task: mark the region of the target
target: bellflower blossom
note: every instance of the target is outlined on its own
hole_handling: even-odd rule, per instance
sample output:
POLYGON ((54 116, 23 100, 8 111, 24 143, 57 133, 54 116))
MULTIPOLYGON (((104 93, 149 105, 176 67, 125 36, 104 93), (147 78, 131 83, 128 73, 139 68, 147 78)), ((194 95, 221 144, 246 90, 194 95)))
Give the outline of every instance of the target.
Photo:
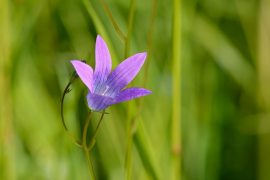
POLYGON ((99 111, 106 109, 110 105, 130 100, 132 99, 150 94, 152 94, 152 92, 146 89, 135 87, 122 89, 130 83, 137 74, 141 68, 146 58, 147 53, 139 53, 132 56, 125 60, 121 63, 111 72, 112 67, 110 54, 107 46, 104 40, 98 35, 96 40, 95 53, 95 69, 94 74, 92 68, 88 65, 80 61, 76 60, 72 60, 71 62, 80 78, 87 87, 88 87, 89 91, 87 95, 87 99, 88 105, 92 110, 99 111))

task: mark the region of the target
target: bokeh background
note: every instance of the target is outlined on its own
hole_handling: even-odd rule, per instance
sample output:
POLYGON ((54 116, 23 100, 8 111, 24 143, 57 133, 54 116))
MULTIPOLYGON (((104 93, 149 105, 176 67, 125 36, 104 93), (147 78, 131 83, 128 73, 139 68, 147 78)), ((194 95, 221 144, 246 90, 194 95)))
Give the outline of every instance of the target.
MULTIPOLYGON (((172 134, 173 130, 172 121, 181 123, 181 163, 181 180, 270 180, 270 121, 269 117, 270 99, 270 0, 194 0, 182 1, 178 8, 181 21, 181 46, 179 50, 181 58, 173 60, 173 1, 165 0, 157 0, 150 63, 146 88, 155 93, 145 97, 143 106, 134 140, 132 156, 132 179, 155 179, 166 180, 172 178, 172 134), (172 88, 181 85, 181 100, 175 99, 172 88), (177 61, 182 64, 178 77, 172 72, 177 61), (176 104, 182 117, 175 120, 172 111, 176 104)), ((60 0, 0 0, 0 7, 0 163, 0 180, 62 180, 91 179, 83 150, 74 144, 65 131, 61 123, 60 110, 61 95, 73 70, 70 59, 85 60, 94 68, 95 56, 94 51, 96 35, 100 34, 108 45, 112 57, 113 69, 124 59, 124 44, 117 34, 100 1, 60 0)), ((90 153, 97 179, 120 180, 124 178, 127 114, 127 102, 111 106, 107 110, 110 114, 105 116, 97 136, 97 141, 90 153)), ((87 89, 81 81, 77 80, 71 87, 72 91, 65 97, 64 112, 67 125, 77 139, 81 139, 83 126, 89 110, 86 105, 86 97, 87 89)), ((152 0, 136 0, 130 48, 130 55, 147 51, 152 5, 152 0)), ((106 0, 107 5, 122 32, 126 35, 130 5, 130 0, 106 0)), ((88 135, 90 140, 100 117, 100 113, 95 113, 91 119, 88 135)), ((145 65, 132 82, 132 86, 138 87, 142 86, 145 65)), ((138 99, 131 101, 132 112, 136 111, 138 99)))

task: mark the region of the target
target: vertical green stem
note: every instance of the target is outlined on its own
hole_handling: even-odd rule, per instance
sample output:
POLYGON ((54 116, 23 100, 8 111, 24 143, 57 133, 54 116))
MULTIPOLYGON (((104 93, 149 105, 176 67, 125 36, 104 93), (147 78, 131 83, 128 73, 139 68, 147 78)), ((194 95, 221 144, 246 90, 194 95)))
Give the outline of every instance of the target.
POLYGON ((130 53, 130 41, 132 29, 133 23, 134 14, 135 6, 135 0, 131 0, 130 10, 129 17, 128 25, 127 36, 125 44, 125 59, 129 57, 130 53))
POLYGON ((181 150, 181 72, 181 60, 181 56, 180 52, 181 48, 181 26, 180 22, 181 18, 181 0, 174 0, 173 24, 173 31, 172 35, 173 35, 172 53, 173 61, 172 65, 173 81, 173 92, 172 125, 171 129, 172 135, 172 179, 175 180, 180 180, 181 178, 181 158, 180 154, 181 150))
POLYGON ((0 98, 0 148, 1 146, 0 155, 0 179, 4 179, 13 180, 17 179, 17 173, 15 153, 16 149, 14 135, 14 124, 12 98, 12 88, 11 81, 12 77, 11 69, 12 64, 11 57, 11 35, 10 35, 12 31, 11 26, 12 19, 11 17, 12 13, 10 12, 11 2, 7 0, 0 0, 0 20, 1 18, 0 32, 1 36, 0 41, 0 98))
POLYGON ((83 134, 83 147, 86 155, 89 168, 92 180, 95 180, 94 172, 91 161, 88 149, 86 143, 86 138, 88 126, 90 120, 91 114, 91 110, 88 115, 87 119, 85 123, 83 134))
MULTIPOLYGON (((258 55, 257 59, 258 85, 258 103, 261 113, 269 112, 270 108, 270 88, 269 84, 270 80, 270 73, 269 69, 270 65, 270 54, 269 50, 270 48, 269 33, 269 29, 270 23, 268 19, 270 14, 269 9, 270 5, 268 0, 261 0, 260 3, 258 18, 258 44, 257 42, 258 47, 257 52, 258 50, 257 56, 258 55)), ((270 173, 269 169, 270 165, 270 159, 269 155, 270 147, 270 133, 261 133, 259 130, 258 139, 258 175, 257 180, 270 180, 270 173)), ((262 119, 261 115, 259 120, 258 118, 258 129, 265 126, 265 120, 270 121, 270 115, 265 115, 262 119)))
POLYGON ((97 16, 96 10, 92 5, 90 1, 88 0, 82 0, 82 1, 84 4, 86 9, 90 16, 92 20, 96 30, 98 34, 100 34, 103 39, 106 40, 106 43, 108 47, 110 50, 111 58, 115 60, 116 61, 112 61, 113 64, 118 61, 116 60, 118 59, 114 49, 114 47, 111 41, 107 31, 98 15, 97 16))
MULTIPOLYGON (((131 119, 130 106, 130 102, 127 102, 127 138, 126 151, 125 164, 126 174, 126 178, 127 180, 130 179, 131 173, 131 161, 132 155, 131 157, 132 151, 132 134, 130 133, 131 129, 131 119)), ((135 0, 131 0, 130 10, 128 27, 127 36, 125 44, 125 59, 129 57, 130 53, 130 41, 132 29, 133 23, 134 14, 135 6, 135 0)))
POLYGON ((152 10, 151 17, 150 27, 148 37, 147 55, 146 62, 146 66, 144 76, 143 83, 142 87, 145 87, 146 85, 147 78, 150 62, 151 55, 152 49, 152 42, 153 36, 154 24, 156 8, 157 0, 153 0, 152 10))
MULTIPOLYGON (((134 118, 130 125, 129 125, 127 130, 128 130, 127 136, 128 138, 126 149, 126 164, 130 165, 131 167, 132 148, 133 142, 133 137, 136 130, 137 126, 138 119, 142 109, 143 101, 143 97, 139 99, 139 101, 136 113, 134 118)), ((148 39, 147 56, 146 63, 146 67, 143 80, 143 84, 142 87, 145 87, 146 85, 147 78, 150 61, 152 45, 153 32, 154 26, 155 12, 156 8, 157 0, 153 0, 152 12, 151 19, 149 34, 148 39)), ((127 171, 127 179, 130 179, 131 171, 129 171, 131 170, 127 171)))
MULTIPOLYGON (((144 74, 143 82, 142 87, 144 88, 146 87, 146 83, 148 75, 149 66, 150 64, 150 60, 152 48, 152 43, 153 35, 154 23, 155 15, 157 0, 153 0, 152 12, 151 19, 149 34, 148 39, 147 55, 146 62, 146 68, 144 74)), ((142 96, 139 100, 138 107, 137 105, 137 110, 136 114, 132 123, 132 129, 131 127, 132 134, 134 134, 136 130, 137 126, 137 122, 142 109, 143 103, 143 98, 142 96)))

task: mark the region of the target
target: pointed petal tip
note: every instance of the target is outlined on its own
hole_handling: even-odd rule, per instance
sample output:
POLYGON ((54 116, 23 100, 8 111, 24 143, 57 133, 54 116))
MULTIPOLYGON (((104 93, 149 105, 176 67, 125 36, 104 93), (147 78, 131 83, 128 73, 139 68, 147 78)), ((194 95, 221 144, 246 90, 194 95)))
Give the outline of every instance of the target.
POLYGON ((98 44, 102 44, 104 46, 105 44, 106 48, 107 48, 107 47, 106 43, 102 37, 98 34, 96 40, 96 46, 98 42, 98 44))
POLYGON ((142 56, 140 57, 146 58, 147 54, 147 52, 142 52, 144 53, 139 53, 137 54, 142 56))
POLYGON ((78 60, 70 60, 70 61, 73 65, 73 66, 80 61, 78 60))
POLYGON ((99 40, 104 41, 102 37, 98 34, 96 40, 97 41, 101 41, 99 40))
POLYGON ((110 53, 105 41, 104 41, 100 35, 97 35, 95 49, 95 63, 94 80, 94 84, 97 90, 96 92, 98 93, 102 85, 107 79, 110 73, 111 73, 112 65, 110 53))
POLYGON ((93 92, 94 87, 93 78, 93 70, 89 65, 78 60, 72 60, 70 61, 74 67, 76 71, 76 72, 85 85, 88 87, 91 92, 93 92))
POLYGON ((147 89, 137 87, 133 87, 131 88, 127 88, 121 91, 120 92, 116 97, 116 103, 117 103, 130 100, 133 99, 144 96, 151 94, 153 94, 153 92, 152 92, 147 89))
POLYGON ((145 90, 145 95, 153 94, 153 92, 147 89, 143 89, 145 90))
POLYGON ((85 62, 85 63, 79 60, 70 60, 70 61, 75 68, 75 65, 78 65, 82 63, 84 64, 88 64, 85 62))
POLYGON ((147 52, 143 52, 145 53, 141 53, 144 60, 145 61, 147 56, 147 52))
POLYGON ((85 60, 70 60, 70 61, 73 65, 77 63, 82 63, 87 64, 85 60))
POLYGON ((146 57, 147 56, 147 52, 140 53, 142 54, 142 55, 146 57))

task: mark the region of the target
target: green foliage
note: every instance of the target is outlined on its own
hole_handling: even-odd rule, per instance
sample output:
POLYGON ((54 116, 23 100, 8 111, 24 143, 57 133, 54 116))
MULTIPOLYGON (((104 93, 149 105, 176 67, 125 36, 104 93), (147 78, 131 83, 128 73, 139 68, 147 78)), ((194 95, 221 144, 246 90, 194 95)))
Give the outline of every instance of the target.
MULTIPOLYGON (((269 43, 269 6, 266 0, 241 0, 220 0, 182 1, 181 8, 181 52, 181 66, 181 71, 172 71, 172 67, 177 63, 174 57, 178 50, 173 44, 174 39, 173 22, 173 1, 157 0, 157 4, 151 58, 146 86, 153 94, 145 97, 134 140, 132 155, 132 179, 170 179, 172 175, 172 125, 177 123, 177 106, 181 115, 181 175, 183 180, 239 180, 254 179, 265 180, 270 179, 269 169, 270 135, 269 110, 270 106, 269 43), (181 90, 181 102, 176 102, 172 88, 175 83, 181 90)), ((100 1, 88 0, 45 1, 23 0, 8 1, 0 0, 0 166, 0 179, 7 180, 23 179, 32 180, 62 180, 90 179, 88 168, 83 149, 76 146, 67 134, 61 122, 60 107, 61 95, 68 82, 73 69, 70 60, 84 60, 93 67, 95 63, 94 47, 97 34, 101 35, 108 45, 112 58, 113 68, 124 60, 125 44, 119 36, 100 1)), ((98 132, 95 144, 90 152, 96 178, 101 179, 119 180, 125 178, 126 117, 127 103, 120 103, 108 108, 98 132)), ((64 106, 64 114, 67 126, 72 135, 81 141, 83 128, 89 110, 86 104, 87 89, 79 79, 71 85, 72 91, 66 95, 64 106)), ((130 43, 130 55, 147 51, 147 43, 150 24, 152 1, 136 0, 134 18, 130 43)), ((105 0, 107 5, 121 32, 127 32, 130 1, 122 0, 105 0)), ((92 138, 101 113, 92 113, 87 140, 92 138)), ((132 86, 139 87, 143 84, 144 68, 132 82, 132 86)), ((135 115, 138 99, 130 101, 131 115, 135 115)))

